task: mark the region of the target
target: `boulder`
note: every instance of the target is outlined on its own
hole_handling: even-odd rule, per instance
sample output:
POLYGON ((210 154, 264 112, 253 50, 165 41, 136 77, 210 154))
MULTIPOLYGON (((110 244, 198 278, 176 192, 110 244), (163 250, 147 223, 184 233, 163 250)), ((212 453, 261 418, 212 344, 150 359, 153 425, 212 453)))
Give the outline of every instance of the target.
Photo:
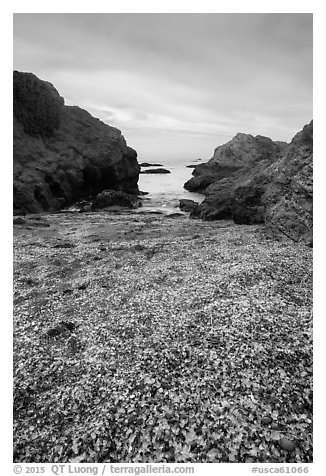
POLYGON ((158 167, 162 167, 162 164, 155 163, 153 164, 145 162, 139 164, 141 165, 139 166, 144 167, 151 167, 153 166, 158 167))
POLYGON ((198 206, 198 202, 192 201, 194 200, 185 199, 181 199, 179 203, 179 206, 180 210, 187 212, 192 212, 198 206))
POLYGON ((137 153, 128 146, 120 131, 91 116, 87 111, 75 106, 65 106, 64 101, 52 84, 41 80, 31 73, 15 72, 13 77, 14 93, 14 152, 13 156, 14 174, 14 210, 30 213, 60 209, 89 196, 93 196, 105 189, 110 189, 138 194, 138 181, 140 168, 137 159, 137 153))
POLYGON ((243 224, 265 223, 273 230, 284 235, 296 241, 302 241, 308 245, 312 245, 312 201, 313 195, 312 172, 313 146, 313 121, 295 135, 290 144, 275 142, 271 144, 272 140, 258 136, 240 135, 241 143, 245 150, 240 152, 238 146, 239 134, 234 138, 236 147, 229 147, 221 146, 217 148, 212 159, 206 164, 202 164, 194 170, 196 176, 184 185, 190 184, 190 188, 200 182, 193 182, 198 178, 201 183, 209 183, 202 191, 206 196, 205 200, 192 211, 191 216, 207 219, 233 219, 236 223, 243 224), (230 167, 239 167, 231 173, 222 174, 221 167, 227 167, 227 159, 230 158, 230 167), (247 145, 244 136, 248 138, 247 145), (231 155, 228 150, 234 151, 231 155))
POLYGON ((150 169, 139 172, 142 174, 165 174, 172 173, 168 170, 163 168, 158 168, 154 169, 150 169))
POLYGON ((108 207, 116 206, 130 208, 130 209, 137 208, 140 204, 140 200, 136 196, 128 194, 124 192, 111 190, 105 190, 97 195, 95 199, 92 204, 92 210, 97 210, 102 209, 108 207))

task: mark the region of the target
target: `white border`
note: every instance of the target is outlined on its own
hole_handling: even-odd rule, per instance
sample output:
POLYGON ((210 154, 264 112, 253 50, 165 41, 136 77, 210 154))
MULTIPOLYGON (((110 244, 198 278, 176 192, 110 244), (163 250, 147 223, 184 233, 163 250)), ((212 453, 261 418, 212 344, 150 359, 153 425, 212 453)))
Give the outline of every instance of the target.
MULTIPOLYGON (((12 13, 66 13, 70 12, 86 13, 99 12, 108 13, 125 12, 136 13, 176 13, 180 12, 199 13, 314 13, 314 86, 315 172, 314 176, 315 184, 315 219, 314 234, 315 238, 314 299, 314 382, 315 397, 314 426, 314 464, 309 466, 310 470, 309 474, 320 475, 325 474, 324 455, 324 447, 325 434, 324 430, 325 416, 324 402, 325 394, 324 382, 325 378, 324 332, 326 315, 322 311, 324 307, 325 239, 324 230, 325 214, 323 205, 325 201, 323 190, 326 177, 325 168, 326 157, 324 140, 325 130, 325 92, 326 83, 324 63, 326 40, 323 35, 326 25, 324 2, 320 1, 238 1, 230 0, 226 2, 204 0, 187 2, 183 0, 147 1, 141 0, 112 2, 108 1, 46 1, 6 1, 1 7, 0 29, 2 52, 1 76, 2 99, 1 121, 2 141, 6 142, 2 150, 1 201, 2 207, 1 248, 1 313, 3 329, 1 333, 1 376, 2 390, 1 394, 2 426, 0 450, 2 462, 8 467, 1 473, 12 474, 12 432, 11 428, 12 388, 12 326, 11 322, 12 310, 12 286, 11 282, 12 270, 12 166, 12 119, 12 13)), ((237 464, 227 465, 223 464, 213 465, 205 465, 196 470, 196 474, 211 473, 224 475, 231 474, 250 474, 250 465, 237 464)))

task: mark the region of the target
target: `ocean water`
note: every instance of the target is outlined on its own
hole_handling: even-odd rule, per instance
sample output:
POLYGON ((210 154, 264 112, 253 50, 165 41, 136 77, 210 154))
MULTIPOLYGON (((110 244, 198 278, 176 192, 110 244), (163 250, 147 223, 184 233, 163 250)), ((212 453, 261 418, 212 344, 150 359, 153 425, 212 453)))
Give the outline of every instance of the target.
MULTIPOLYGON (((204 195, 189 192, 183 188, 184 183, 191 178, 193 169, 185 166, 199 163, 198 161, 162 160, 164 161, 149 160, 150 163, 161 163, 162 167, 168 169, 172 173, 166 174, 140 174, 138 185, 140 190, 149 193, 142 197, 143 209, 154 211, 158 211, 166 213, 180 212, 179 208, 179 199, 189 199, 201 203, 204 199, 204 195)), ((159 167, 142 167, 142 170, 146 170, 159 167)))

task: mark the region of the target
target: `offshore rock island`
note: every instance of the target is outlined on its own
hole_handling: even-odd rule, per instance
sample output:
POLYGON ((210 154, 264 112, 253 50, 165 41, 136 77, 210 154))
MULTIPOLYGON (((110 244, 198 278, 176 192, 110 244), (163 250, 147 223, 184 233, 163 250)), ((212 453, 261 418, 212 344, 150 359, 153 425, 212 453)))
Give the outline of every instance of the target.
MULTIPOLYGON (((312 235, 312 123, 304 127, 288 144, 249 134, 238 134, 228 143, 217 147, 211 160, 196 166, 186 188, 206 195, 202 204, 185 198, 175 212, 166 216, 141 206, 144 194, 138 187, 140 168, 135 151, 128 146, 120 130, 105 124, 78 107, 67 106, 54 87, 30 73, 14 73, 14 301, 14 461, 25 463, 149 463, 221 463, 312 463, 312 235)), ((169 180, 170 176, 145 175, 146 180, 169 180)), ((143 166, 162 166, 155 162, 143 166)))

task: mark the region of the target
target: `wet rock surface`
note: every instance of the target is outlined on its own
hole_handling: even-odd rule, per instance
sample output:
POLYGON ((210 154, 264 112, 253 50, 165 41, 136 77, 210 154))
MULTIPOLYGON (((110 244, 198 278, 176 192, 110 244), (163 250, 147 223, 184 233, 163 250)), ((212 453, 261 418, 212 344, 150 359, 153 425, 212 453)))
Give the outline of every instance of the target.
POLYGON ((199 203, 192 200, 186 199, 181 199, 179 203, 179 206, 180 210, 187 212, 191 212, 195 210, 199 204, 199 203))
POLYGON ((141 205, 141 200, 137 196, 128 194, 124 192, 110 190, 106 190, 97 195, 91 206, 91 210, 99 210, 107 207, 118 206, 128 208, 132 208, 130 209, 136 208, 141 205))

